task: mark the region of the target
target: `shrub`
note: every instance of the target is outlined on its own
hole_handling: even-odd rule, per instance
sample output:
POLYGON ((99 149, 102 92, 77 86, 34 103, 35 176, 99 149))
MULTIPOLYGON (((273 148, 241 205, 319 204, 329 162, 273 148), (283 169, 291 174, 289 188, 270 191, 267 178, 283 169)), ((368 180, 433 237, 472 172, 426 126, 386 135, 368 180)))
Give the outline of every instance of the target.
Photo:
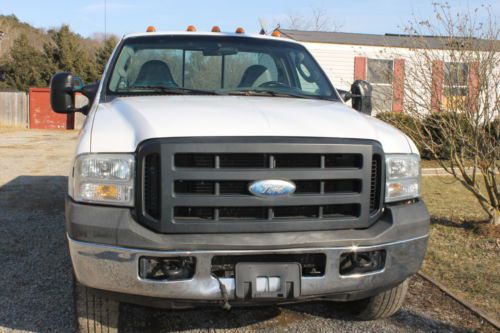
POLYGON ((427 134, 427 138, 433 141, 433 146, 436 147, 433 155, 429 157, 436 159, 450 159, 450 154, 451 150, 449 137, 456 137, 454 144, 457 153, 461 153, 462 149, 466 142, 460 142, 470 135, 465 135, 472 132, 472 129, 468 119, 464 114, 453 112, 432 112, 425 117, 422 123, 422 127, 427 134), (464 135, 453 136, 452 133, 460 131, 465 134, 464 135))
POLYGON ((420 120, 407 114, 399 112, 383 112, 377 114, 375 117, 395 127, 400 130, 412 139, 416 145, 423 158, 427 158, 427 153, 421 141, 414 138, 419 137, 413 134, 418 133, 422 130, 422 125, 420 120))

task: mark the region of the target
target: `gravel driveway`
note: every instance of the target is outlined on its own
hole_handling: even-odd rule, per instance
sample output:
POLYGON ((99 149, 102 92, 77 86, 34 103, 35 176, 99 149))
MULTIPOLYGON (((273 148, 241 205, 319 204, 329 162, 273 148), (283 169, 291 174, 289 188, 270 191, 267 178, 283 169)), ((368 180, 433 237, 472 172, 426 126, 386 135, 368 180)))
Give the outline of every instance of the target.
MULTIPOLYGON (((66 179, 77 133, 70 131, 16 131, 0 129, 0 253, 2 261, 0 268, 0 332, 73 332, 73 287, 70 262, 65 239, 64 224, 64 198, 66 191, 66 179)), ((207 309, 195 311, 163 311, 128 305, 121 305, 120 330, 126 332, 167 332, 171 331, 194 332, 375 332, 469 332, 474 331, 497 332, 494 328, 483 322, 470 312, 425 281, 417 277, 412 279, 409 296, 402 311, 390 319, 371 322, 355 321, 342 311, 342 304, 325 302, 297 304, 281 307, 267 307, 235 309, 228 313, 218 309, 207 309)))

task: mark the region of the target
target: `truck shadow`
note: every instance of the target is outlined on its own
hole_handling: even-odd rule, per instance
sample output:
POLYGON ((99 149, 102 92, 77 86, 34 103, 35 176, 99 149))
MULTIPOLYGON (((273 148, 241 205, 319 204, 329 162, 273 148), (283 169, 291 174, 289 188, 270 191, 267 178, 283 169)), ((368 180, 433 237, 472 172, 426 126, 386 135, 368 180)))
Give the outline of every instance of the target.
POLYGON ((410 310, 404 309, 389 319, 368 322, 360 321, 345 311, 345 303, 321 301, 282 306, 272 306, 241 308, 236 308, 228 312, 218 308, 187 310, 161 310, 122 304, 120 310, 120 317, 119 332, 145 332, 149 333, 191 331, 211 331, 220 330, 252 332, 278 332, 282 331, 295 332, 350 332, 354 331, 365 332, 385 332, 389 331, 398 332, 410 331, 429 332, 475 332, 470 330, 427 317, 410 310))

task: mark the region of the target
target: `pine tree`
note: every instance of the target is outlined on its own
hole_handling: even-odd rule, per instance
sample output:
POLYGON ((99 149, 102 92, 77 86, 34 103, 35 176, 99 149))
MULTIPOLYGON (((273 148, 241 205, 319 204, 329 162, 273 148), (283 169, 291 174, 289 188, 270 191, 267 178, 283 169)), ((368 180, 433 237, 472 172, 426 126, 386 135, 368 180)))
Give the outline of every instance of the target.
POLYGON ((86 51, 82 49, 81 37, 71 31, 68 25, 64 25, 58 30, 52 30, 48 32, 52 37, 54 44, 45 44, 45 52, 47 56, 59 71, 71 72, 73 74, 81 77, 86 82, 93 82, 97 77, 97 72, 95 62, 90 61, 86 51))
POLYGON ((51 63, 46 58, 44 54, 36 49, 25 34, 21 34, 14 42, 10 52, 10 57, 4 64, 1 70, 5 75, 5 82, 8 87, 14 88, 23 91, 27 91, 29 87, 33 86, 40 87, 44 87, 48 86, 54 69, 51 63))
POLYGON ((99 48, 96 53, 96 61, 97 71, 100 76, 104 71, 106 65, 118 41, 118 40, 115 36, 111 36, 105 40, 104 45, 99 48))

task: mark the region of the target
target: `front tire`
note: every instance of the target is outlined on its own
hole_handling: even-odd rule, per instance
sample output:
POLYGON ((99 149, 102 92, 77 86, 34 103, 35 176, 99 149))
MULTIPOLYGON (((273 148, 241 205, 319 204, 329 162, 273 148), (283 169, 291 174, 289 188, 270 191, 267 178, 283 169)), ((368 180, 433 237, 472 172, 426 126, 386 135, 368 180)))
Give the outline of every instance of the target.
POLYGON ((75 280, 75 288, 74 292, 77 332, 82 333, 118 333, 119 303, 118 302, 101 297, 88 288, 82 285, 75 280))
POLYGON ((399 311, 403 304, 408 288, 408 280, 405 280, 404 282, 393 288, 374 296, 362 300, 356 301, 351 304, 351 312, 358 318, 362 320, 373 320, 390 317, 398 311, 399 311))

